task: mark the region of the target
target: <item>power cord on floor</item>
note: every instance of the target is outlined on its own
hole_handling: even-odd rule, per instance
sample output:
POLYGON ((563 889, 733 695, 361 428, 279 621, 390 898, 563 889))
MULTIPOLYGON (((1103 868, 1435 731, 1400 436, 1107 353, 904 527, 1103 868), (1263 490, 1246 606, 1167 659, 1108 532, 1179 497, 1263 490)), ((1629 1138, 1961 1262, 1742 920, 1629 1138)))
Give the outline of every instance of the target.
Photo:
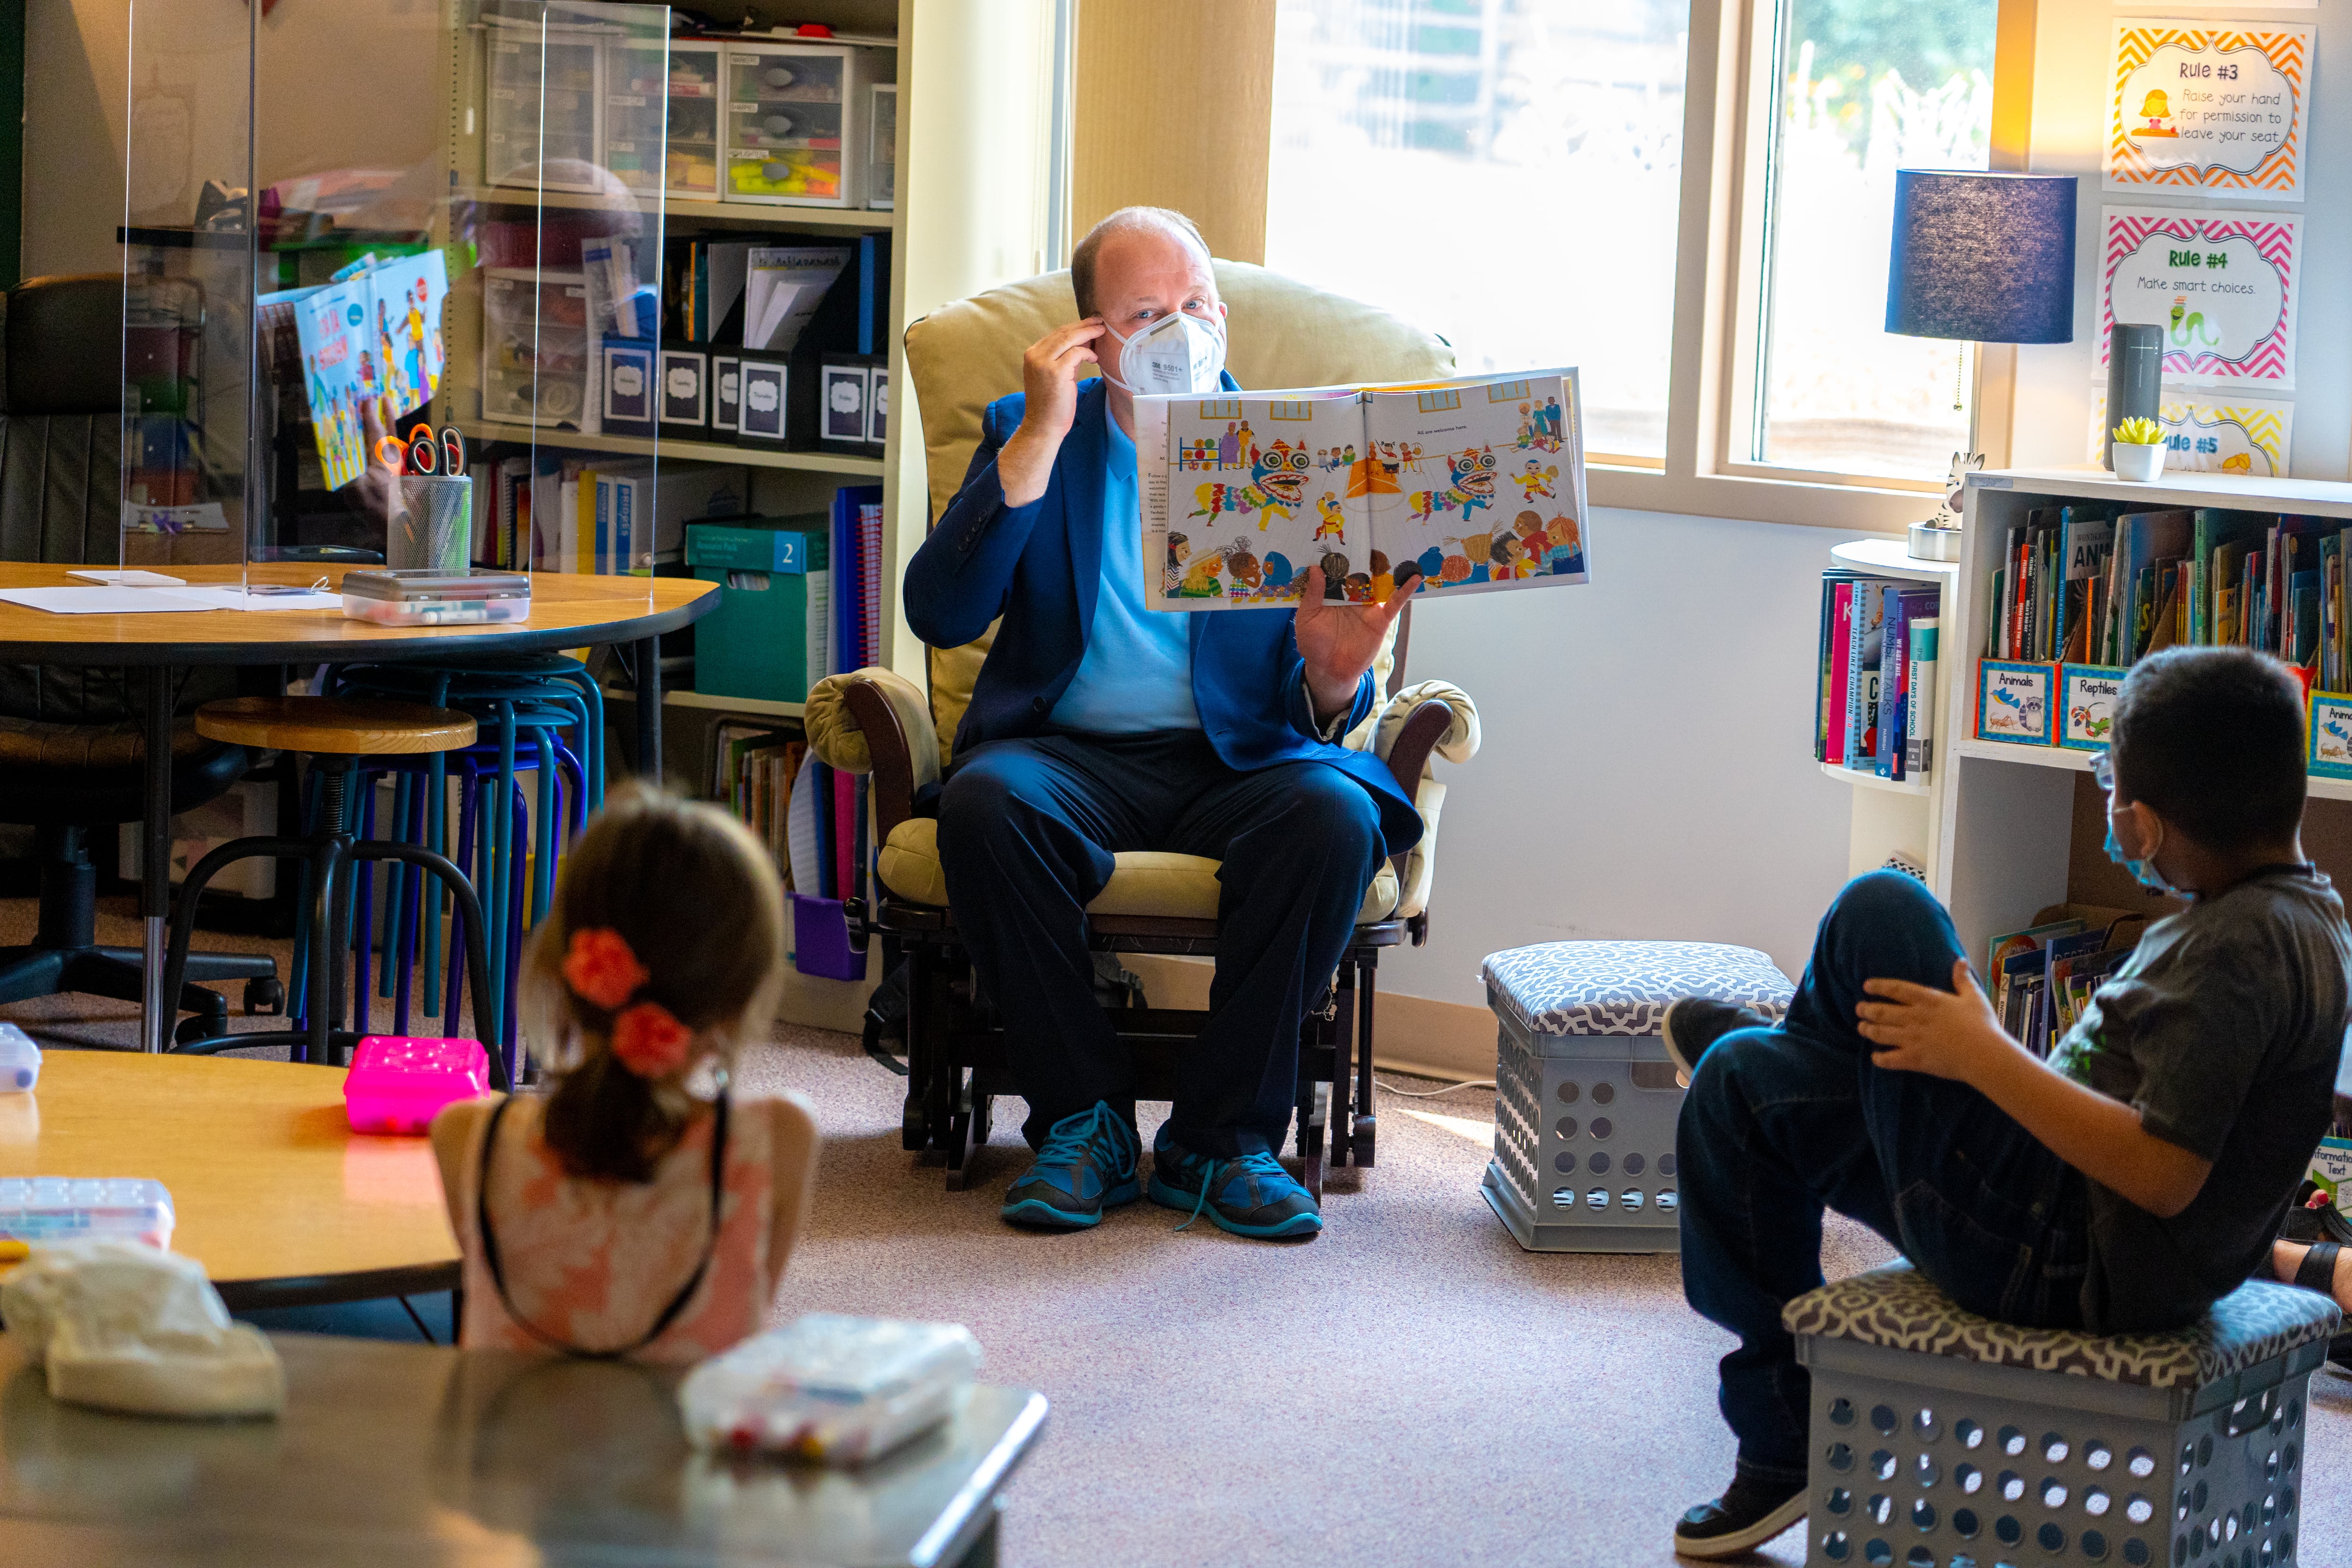
POLYGON ((1422 1091, 1402 1089, 1375 1078, 1374 1082, 1378 1088, 1390 1093, 1407 1098, 1428 1098, 1446 1095, 1462 1089, 1481 1088, 1494 1089, 1496 1086, 1494 1080, 1467 1080, 1435 1089, 1422 1091))

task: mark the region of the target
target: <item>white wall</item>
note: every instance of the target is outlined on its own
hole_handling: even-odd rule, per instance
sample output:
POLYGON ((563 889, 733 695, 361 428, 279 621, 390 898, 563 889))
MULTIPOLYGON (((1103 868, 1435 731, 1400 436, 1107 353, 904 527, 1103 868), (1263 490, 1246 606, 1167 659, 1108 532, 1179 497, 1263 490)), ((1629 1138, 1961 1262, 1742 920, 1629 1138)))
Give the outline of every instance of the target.
POLYGON ((1486 953, 1538 942, 1615 937, 1720 941, 1762 948, 1792 977, 1801 973, 1821 911, 1845 877, 1852 788, 1823 776, 1811 754, 1820 576, 1841 533, 1813 528, 1601 509, 1590 521, 1592 580, 1588 585, 1506 592, 1415 605, 1408 678, 1450 679, 1479 704, 1485 746, 1469 765, 1435 764, 1447 787, 1428 946, 1381 960, 1382 990, 1483 1005, 1476 971, 1486 953))
POLYGON ((2085 462, 2093 397, 2104 393, 2104 374, 2097 375, 2097 287, 2101 207, 2106 205, 2276 211, 2301 216, 2304 262, 2290 471, 2295 477, 2342 481, 2352 458, 2352 159, 2345 156, 2352 126, 2352 9, 2341 4, 2252 12, 2118 5, 2108 0, 2040 0, 2030 166, 2035 171, 2078 175, 2077 291, 2073 343, 2020 349, 2014 461, 2021 467, 2085 462), (2102 190, 2102 145, 2105 132, 2115 20, 2143 16, 2210 16, 2204 26, 2249 26, 2263 21, 2304 23, 2316 28, 2304 153, 2305 192, 2302 204, 2102 190))

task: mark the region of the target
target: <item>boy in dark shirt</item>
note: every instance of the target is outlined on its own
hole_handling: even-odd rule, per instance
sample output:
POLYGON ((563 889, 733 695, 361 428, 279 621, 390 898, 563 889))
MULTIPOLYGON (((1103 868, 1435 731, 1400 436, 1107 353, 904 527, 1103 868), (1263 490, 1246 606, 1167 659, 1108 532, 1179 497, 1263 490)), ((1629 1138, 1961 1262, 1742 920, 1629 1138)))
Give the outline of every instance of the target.
POLYGON ((1808 972, 1781 1025, 1701 998, 1676 1002, 1665 1016, 1666 1047, 1691 1080, 1678 1134, 1683 1274, 1692 1307, 1742 1340, 1722 1362, 1719 1405, 1739 1441, 1733 1486, 1682 1517, 1674 1545, 1688 1557, 1726 1557, 1767 1541, 1805 1515, 1810 1380, 1780 1319, 1785 1302, 1820 1285, 1821 1215, 1828 1206, 1872 1226, 1967 1310, 2015 1324, 2112 1332, 2180 1327, 2269 1262, 2272 1238, 2328 1121, 2352 976, 2352 934, 2330 881, 2303 858, 2299 833, 2305 787, 2302 689, 2285 665, 2243 648, 2194 647, 2158 652, 2134 667, 2118 697, 2111 749, 2094 769, 2108 794, 2108 853, 2147 887, 2189 897, 2188 910, 2155 923, 2044 1063, 2005 1033, 1967 965, 1948 915, 1916 880, 1880 871, 1850 882, 1822 921, 1808 972))

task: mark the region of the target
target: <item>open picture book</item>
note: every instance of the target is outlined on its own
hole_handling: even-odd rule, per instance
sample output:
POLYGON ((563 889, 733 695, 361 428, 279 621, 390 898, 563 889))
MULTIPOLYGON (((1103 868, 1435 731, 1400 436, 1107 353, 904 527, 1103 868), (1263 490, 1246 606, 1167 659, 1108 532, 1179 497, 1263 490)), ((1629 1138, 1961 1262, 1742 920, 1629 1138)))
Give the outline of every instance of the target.
POLYGON ((1585 477, 1575 369, 1403 385, 1293 389, 1228 395, 1138 397, 1135 431, 1148 605, 1168 611, 1261 607, 1297 601, 1310 565, 1323 566, 1326 597, 1385 604, 1399 586, 1431 595, 1587 581, 1585 477))

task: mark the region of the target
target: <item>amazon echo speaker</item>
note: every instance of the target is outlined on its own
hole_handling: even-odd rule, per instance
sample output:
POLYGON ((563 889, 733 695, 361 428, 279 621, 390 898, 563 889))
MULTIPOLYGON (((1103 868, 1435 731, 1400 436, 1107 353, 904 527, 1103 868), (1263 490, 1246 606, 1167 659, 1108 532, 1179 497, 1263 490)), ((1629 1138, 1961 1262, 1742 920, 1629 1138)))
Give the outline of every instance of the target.
POLYGON ((2126 420, 2137 417, 2158 419, 2163 349, 2162 328, 2154 324, 2116 322, 2111 329, 2102 452, 2103 467, 2114 470, 2114 428, 2126 420))

